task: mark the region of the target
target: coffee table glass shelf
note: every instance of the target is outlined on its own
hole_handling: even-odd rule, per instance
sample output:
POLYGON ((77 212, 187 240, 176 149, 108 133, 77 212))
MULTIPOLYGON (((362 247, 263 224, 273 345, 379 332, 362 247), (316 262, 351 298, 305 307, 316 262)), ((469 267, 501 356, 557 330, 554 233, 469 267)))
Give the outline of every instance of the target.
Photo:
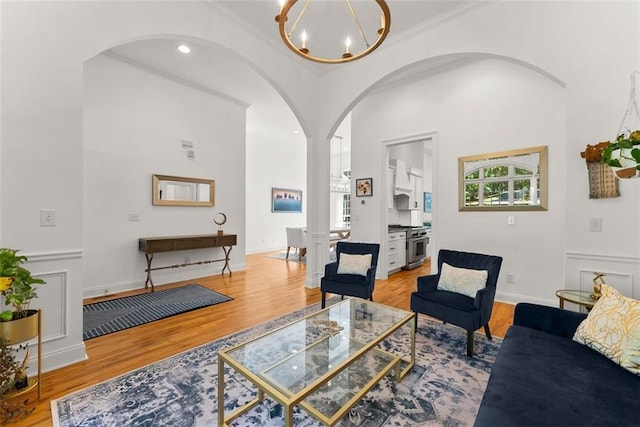
POLYGON ((334 425, 377 383, 394 368, 396 381, 401 381, 415 364, 415 313, 410 312, 356 298, 349 298, 287 325, 244 343, 219 352, 218 369, 218 414, 220 426, 225 426, 263 400, 265 394, 282 405, 286 427, 293 426, 293 407, 298 406, 325 425, 334 425), (224 410, 225 363, 256 386, 258 390, 256 398, 225 416, 224 410), (395 354, 383 348, 378 344, 404 327, 410 344, 407 354, 395 354))

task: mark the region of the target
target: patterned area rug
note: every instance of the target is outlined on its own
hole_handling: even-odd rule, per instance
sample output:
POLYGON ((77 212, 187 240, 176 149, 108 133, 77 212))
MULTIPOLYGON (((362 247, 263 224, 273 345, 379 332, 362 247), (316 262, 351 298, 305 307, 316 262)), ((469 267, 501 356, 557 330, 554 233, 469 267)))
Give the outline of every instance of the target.
MULTIPOLYGON (((286 258, 286 250, 279 253, 268 255, 269 258, 279 259, 291 262, 298 262, 306 264, 306 255, 299 259, 297 253, 292 249, 289 254, 289 259, 286 258)), ((337 260, 335 251, 331 250, 330 253, 330 262, 335 262, 337 260)))
POLYGON ((281 252, 269 255, 267 256, 270 258, 279 259, 284 260, 290 262, 295 262, 306 263, 306 255, 299 258, 297 253, 292 249, 289 254, 289 258, 286 258, 286 251, 281 252))
POLYGON ((83 340, 87 340, 92 338, 140 325, 196 309, 232 300, 231 298, 196 284, 190 284, 185 286, 131 296, 85 305, 83 309, 83 340))
MULTIPOLYGON (((217 340, 51 402, 54 426, 67 427, 130 426, 217 426, 217 352, 300 318, 319 309, 319 303, 280 318, 217 340)), ((466 357, 466 333, 461 329, 420 317, 416 343, 416 367, 398 384, 393 376, 384 377, 337 425, 345 427, 412 426, 469 426, 473 424, 501 339, 488 341, 484 335, 476 334, 475 343, 476 355, 472 358, 466 357)), ((233 426, 283 426, 282 407, 267 397, 263 402, 236 420, 233 426)), ((225 375, 227 392, 226 413, 242 405, 255 397, 255 387, 231 369, 225 375)), ((319 422, 303 411, 295 408, 294 426, 321 426, 319 422)), ((409 347, 409 336, 397 336, 392 340, 386 341, 382 346, 396 349, 401 352, 409 347)), ((334 296, 327 303, 334 303, 340 300, 334 296)))

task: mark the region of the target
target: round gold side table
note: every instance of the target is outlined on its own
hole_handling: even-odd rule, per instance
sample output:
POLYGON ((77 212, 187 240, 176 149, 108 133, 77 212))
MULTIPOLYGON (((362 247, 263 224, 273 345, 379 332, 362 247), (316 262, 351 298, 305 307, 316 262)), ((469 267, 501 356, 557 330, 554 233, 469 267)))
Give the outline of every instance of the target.
POLYGON ((591 296, 593 292, 589 291, 564 289, 556 291, 556 295, 559 300, 559 307, 564 310, 564 303, 565 301, 579 305, 584 306, 587 310, 591 310, 591 309, 597 300, 591 296))

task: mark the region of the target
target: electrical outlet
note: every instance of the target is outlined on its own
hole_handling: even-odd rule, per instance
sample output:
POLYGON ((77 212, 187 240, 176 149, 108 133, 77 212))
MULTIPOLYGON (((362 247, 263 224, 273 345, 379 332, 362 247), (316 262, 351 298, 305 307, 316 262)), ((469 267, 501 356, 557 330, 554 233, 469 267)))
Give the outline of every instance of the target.
POLYGON ((507 273, 506 276, 506 283, 509 284, 513 284, 515 280, 515 277, 513 273, 507 273))
POLYGON ((602 218, 590 218, 589 227, 589 231, 592 232, 602 232, 602 218))
POLYGON ((55 211, 53 210, 41 210, 40 213, 40 225, 43 226, 55 226, 56 224, 56 220, 55 211))
POLYGON ((129 213, 129 221, 139 221, 139 214, 137 213, 129 213))

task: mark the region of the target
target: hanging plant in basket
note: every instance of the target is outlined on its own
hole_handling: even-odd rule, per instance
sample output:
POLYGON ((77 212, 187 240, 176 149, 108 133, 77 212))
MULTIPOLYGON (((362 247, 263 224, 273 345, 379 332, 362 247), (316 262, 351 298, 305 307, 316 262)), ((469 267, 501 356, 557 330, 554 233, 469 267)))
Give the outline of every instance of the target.
POLYGON ((635 130, 627 135, 622 134, 617 137, 616 141, 606 146, 602 152, 602 161, 611 167, 619 178, 629 178, 640 177, 640 130, 635 130))
POLYGON ((640 121, 640 111, 637 103, 635 78, 640 72, 636 71, 631 73, 631 87, 629 99, 629 103, 624 115, 618 131, 618 135, 615 141, 606 145, 601 154, 601 161, 610 166, 618 178, 636 178, 640 177, 640 130, 631 130, 637 126, 632 126, 630 123, 633 116, 640 121))

